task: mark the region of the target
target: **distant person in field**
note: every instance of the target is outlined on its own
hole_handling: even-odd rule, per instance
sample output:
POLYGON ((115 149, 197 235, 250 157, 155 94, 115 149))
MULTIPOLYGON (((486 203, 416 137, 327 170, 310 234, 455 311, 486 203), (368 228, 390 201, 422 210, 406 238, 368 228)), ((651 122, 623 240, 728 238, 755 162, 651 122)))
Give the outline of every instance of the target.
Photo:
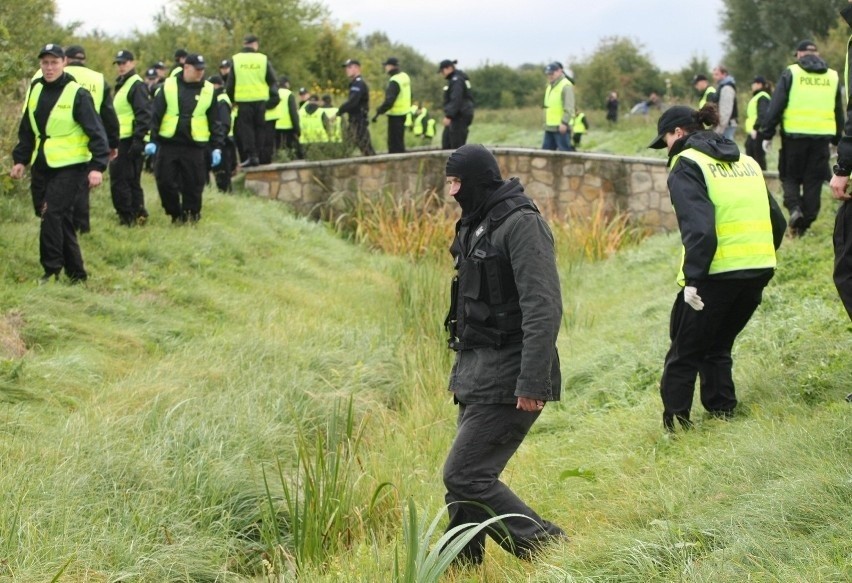
POLYGON ((706 75, 702 74, 698 74, 693 77, 692 82, 694 88, 699 97, 698 104, 698 110, 702 109, 707 103, 717 103, 718 95, 716 88, 710 84, 706 75))
POLYGON ((719 64, 712 71, 713 79, 717 82, 716 93, 717 97, 715 100, 719 115, 719 124, 716 126, 715 131, 730 140, 733 140, 738 123, 737 90, 733 76, 731 76, 725 65, 719 64))
POLYGON ((766 117, 769 107, 771 96, 771 86, 763 76, 756 76, 753 80, 751 86, 753 94, 747 106, 745 128, 747 135, 744 146, 746 154, 755 159, 763 170, 767 170, 766 159, 766 152, 759 134, 760 127, 766 123, 766 117))
POLYGON ((445 463, 443 473, 449 517, 448 531, 460 525, 485 522, 491 515, 483 506, 497 515, 516 513, 528 518, 513 517, 502 520, 502 527, 486 529, 473 538, 457 557, 456 562, 478 564, 483 560, 486 532, 505 550, 527 560, 532 558, 542 545, 566 536, 562 529, 537 515, 499 477, 548 402, 560 399, 561 380, 556 342, 561 320, 562 302, 551 231, 516 177, 504 182, 494 155, 481 145, 465 145, 450 155, 445 168, 449 193, 462 208, 452 249, 457 276, 453 279, 449 311, 445 324, 449 337, 449 347, 457 353, 448 384, 458 408, 458 431, 445 463))
POLYGON ((648 147, 656 149, 668 148, 668 187, 680 230, 682 245, 682 260, 677 282, 682 289, 676 296, 669 325, 671 344, 666 357, 660 386, 664 425, 667 431, 675 431, 676 420, 685 428, 691 427, 691 413, 696 377, 700 376, 700 402, 711 416, 727 419, 733 416, 737 401, 732 373, 732 346, 762 300, 762 291, 773 276, 776 264, 776 250, 782 242, 786 226, 782 212, 768 190, 761 170, 754 160, 740 153, 734 142, 706 128, 719 125, 715 104, 708 104, 699 111, 683 106, 675 106, 665 111, 658 121, 658 134, 648 147))
POLYGON ((578 111, 572 121, 571 131, 572 135, 572 142, 575 149, 579 149, 583 137, 590 126, 585 113, 578 110, 578 111))
POLYGON ((619 102, 617 92, 613 91, 609 93, 605 104, 606 114, 606 120, 612 124, 617 123, 618 119, 619 102))
POLYGON ((548 80, 544 95, 545 125, 542 149, 547 150, 572 151, 570 126, 575 113, 575 101, 573 83, 565 74, 562 64, 558 62, 553 62, 546 66, 544 72, 548 80))
POLYGON ((389 57, 382 63, 389 78, 385 91, 385 99, 378 107, 376 113, 371 120, 376 123, 380 114, 387 114, 388 124, 387 137, 388 153, 405 153, 405 127, 406 119, 409 118, 412 105, 412 98, 411 83, 409 75, 401 70, 399 60, 395 57, 389 57))
POLYGON ((474 118, 474 102, 471 91, 471 84, 467 74, 456 67, 457 61, 446 59, 439 63, 438 71, 446 82, 443 93, 443 101, 444 117, 442 121, 444 128, 442 136, 442 149, 449 150, 454 150, 466 144, 469 130, 474 118))

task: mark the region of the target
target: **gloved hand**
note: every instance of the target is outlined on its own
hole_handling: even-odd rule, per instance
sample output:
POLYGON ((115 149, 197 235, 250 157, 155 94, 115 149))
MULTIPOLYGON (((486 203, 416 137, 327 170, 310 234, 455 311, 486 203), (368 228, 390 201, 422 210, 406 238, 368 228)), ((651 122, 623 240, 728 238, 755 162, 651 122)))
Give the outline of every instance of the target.
POLYGON ((371 119, 372 123, 376 123, 378 119, 379 115, 380 114, 377 114, 371 119))
POLYGON ((753 130, 750 132, 750 136, 752 140, 756 140, 758 135, 757 130, 753 130))
POLYGON ((142 155, 144 150, 145 145, 143 141, 133 140, 128 150, 128 154, 132 157, 137 157, 142 155))
POLYGON ((152 156, 152 155, 156 154, 158 148, 156 144, 152 142, 150 142, 145 145, 144 150, 144 154, 148 156, 152 156))
POLYGON ((211 163, 214 168, 220 165, 222 160, 222 154, 220 149, 214 149, 211 154, 211 163))
POLYGON ((701 298, 697 293, 697 288, 693 286, 685 286, 683 292, 685 302, 696 311, 700 311, 704 309, 704 304, 701 298))
POLYGON ((763 140, 762 144, 762 148, 764 152, 769 152, 771 148, 771 140, 763 140))

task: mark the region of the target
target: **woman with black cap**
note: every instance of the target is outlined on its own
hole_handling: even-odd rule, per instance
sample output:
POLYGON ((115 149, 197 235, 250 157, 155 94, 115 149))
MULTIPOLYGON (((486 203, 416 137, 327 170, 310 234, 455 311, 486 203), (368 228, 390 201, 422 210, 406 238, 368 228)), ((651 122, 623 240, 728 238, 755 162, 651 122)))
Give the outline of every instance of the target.
MULTIPOLYGON (((449 347, 457 353, 448 384, 459 407, 457 434, 442 470, 450 519, 447 531, 468 523, 482 523, 494 515, 519 514, 486 531, 502 548, 527 560, 545 543, 565 536, 563 530, 539 516, 498 478, 548 401, 560 400, 561 379, 556 344, 562 313, 561 295, 551 231, 533 202, 525 194, 517 178, 503 180, 495 157, 482 145, 465 145, 450 155, 445 168, 450 195, 460 204, 462 212, 451 249, 457 274, 453 281, 450 309, 445 323, 449 336, 449 347)), ((486 532, 480 532, 463 549, 456 560, 477 565, 483 558, 486 532)))
POLYGON ((719 124, 715 104, 708 104, 699 111, 683 106, 675 106, 663 113, 658 122, 658 135, 648 147, 669 150, 669 172, 668 185, 682 240, 682 265, 677 280, 682 289, 677 295, 671 314, 670 329, 671 345, 666 357, 660 388, 664 408, 663 419, 666 429, 673 432, 676 418, 683 427, 689 427, 695 380, 700 375, 701 404, 713 416, 724 418, 732 416, 737 403, 732 375, 732 345, 760 303, 763 289, 772 277, 776 263, 775 250, 780 246, 786 226, 783 215, 768 190, 760 168, 755 160, 740 153, 734 142, 707 129, 719 124))
POLYGON ((766 152, 763 147, 762 141, 759 137, 758 133, 762 124, 765 123, 766 115, 768 111, 771 97, 770 85, 763 76, 756 76, 753 80, 751 86, 753 95, 747 106, 745 129, 747 136, 744 146, 746 155, 754 158, 762 170, 766 170, 766 152))

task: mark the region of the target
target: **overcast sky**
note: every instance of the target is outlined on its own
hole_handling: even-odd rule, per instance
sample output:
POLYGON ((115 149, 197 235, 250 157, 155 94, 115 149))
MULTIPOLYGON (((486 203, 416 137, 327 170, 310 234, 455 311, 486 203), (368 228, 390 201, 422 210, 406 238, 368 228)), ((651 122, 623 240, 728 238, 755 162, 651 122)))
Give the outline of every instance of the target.
MULTIPOLYGON (((394 41, 407 44, 436 62, 445 58, 458 59, 461 68, 474 68, 488 62, 515 65, 559 60, 567 65, 592 53, 603 36, 625 36, 641 43, 660 68, 673 71, 687 64, 692 55, 705 56, 713 65, 722 57, 724 37, 719 29, 723 0, 527 0, 510 2, 498 0, 431 0, 400 4, 399 0, 320 0, 329 10, 333 21, 358 23, 358 35, 382 30, 394 41)), ((153 30, 153 16, 166 4, 166 0, 57 0, 59 22, 84 21, 83 33, 97 28, 111 35, 129 34, 134 29, 145 31, 153 30)))

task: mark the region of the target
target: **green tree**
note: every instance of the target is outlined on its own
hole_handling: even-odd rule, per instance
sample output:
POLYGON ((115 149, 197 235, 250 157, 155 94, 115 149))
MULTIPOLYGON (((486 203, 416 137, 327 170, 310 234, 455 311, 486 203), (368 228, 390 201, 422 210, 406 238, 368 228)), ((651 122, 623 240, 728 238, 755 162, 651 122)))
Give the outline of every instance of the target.
MULTIPOLYGON (((770 2, 757 0, 724 0, 725 8, 720 29, 727 33, 729 50, 725 56, 726 64, 735 75, 742 79, 758 74, 764 75, 771 79, 777 78, 785 67, 792 62, 794 49, 797 43, 805 39, 811 39, 817 42, 827 38, 831 29, 837 26, 839 9, 848 4, 846 0, 774 0, 770 2)), ((841 64, 829 63, 836 67, 841 64)))

